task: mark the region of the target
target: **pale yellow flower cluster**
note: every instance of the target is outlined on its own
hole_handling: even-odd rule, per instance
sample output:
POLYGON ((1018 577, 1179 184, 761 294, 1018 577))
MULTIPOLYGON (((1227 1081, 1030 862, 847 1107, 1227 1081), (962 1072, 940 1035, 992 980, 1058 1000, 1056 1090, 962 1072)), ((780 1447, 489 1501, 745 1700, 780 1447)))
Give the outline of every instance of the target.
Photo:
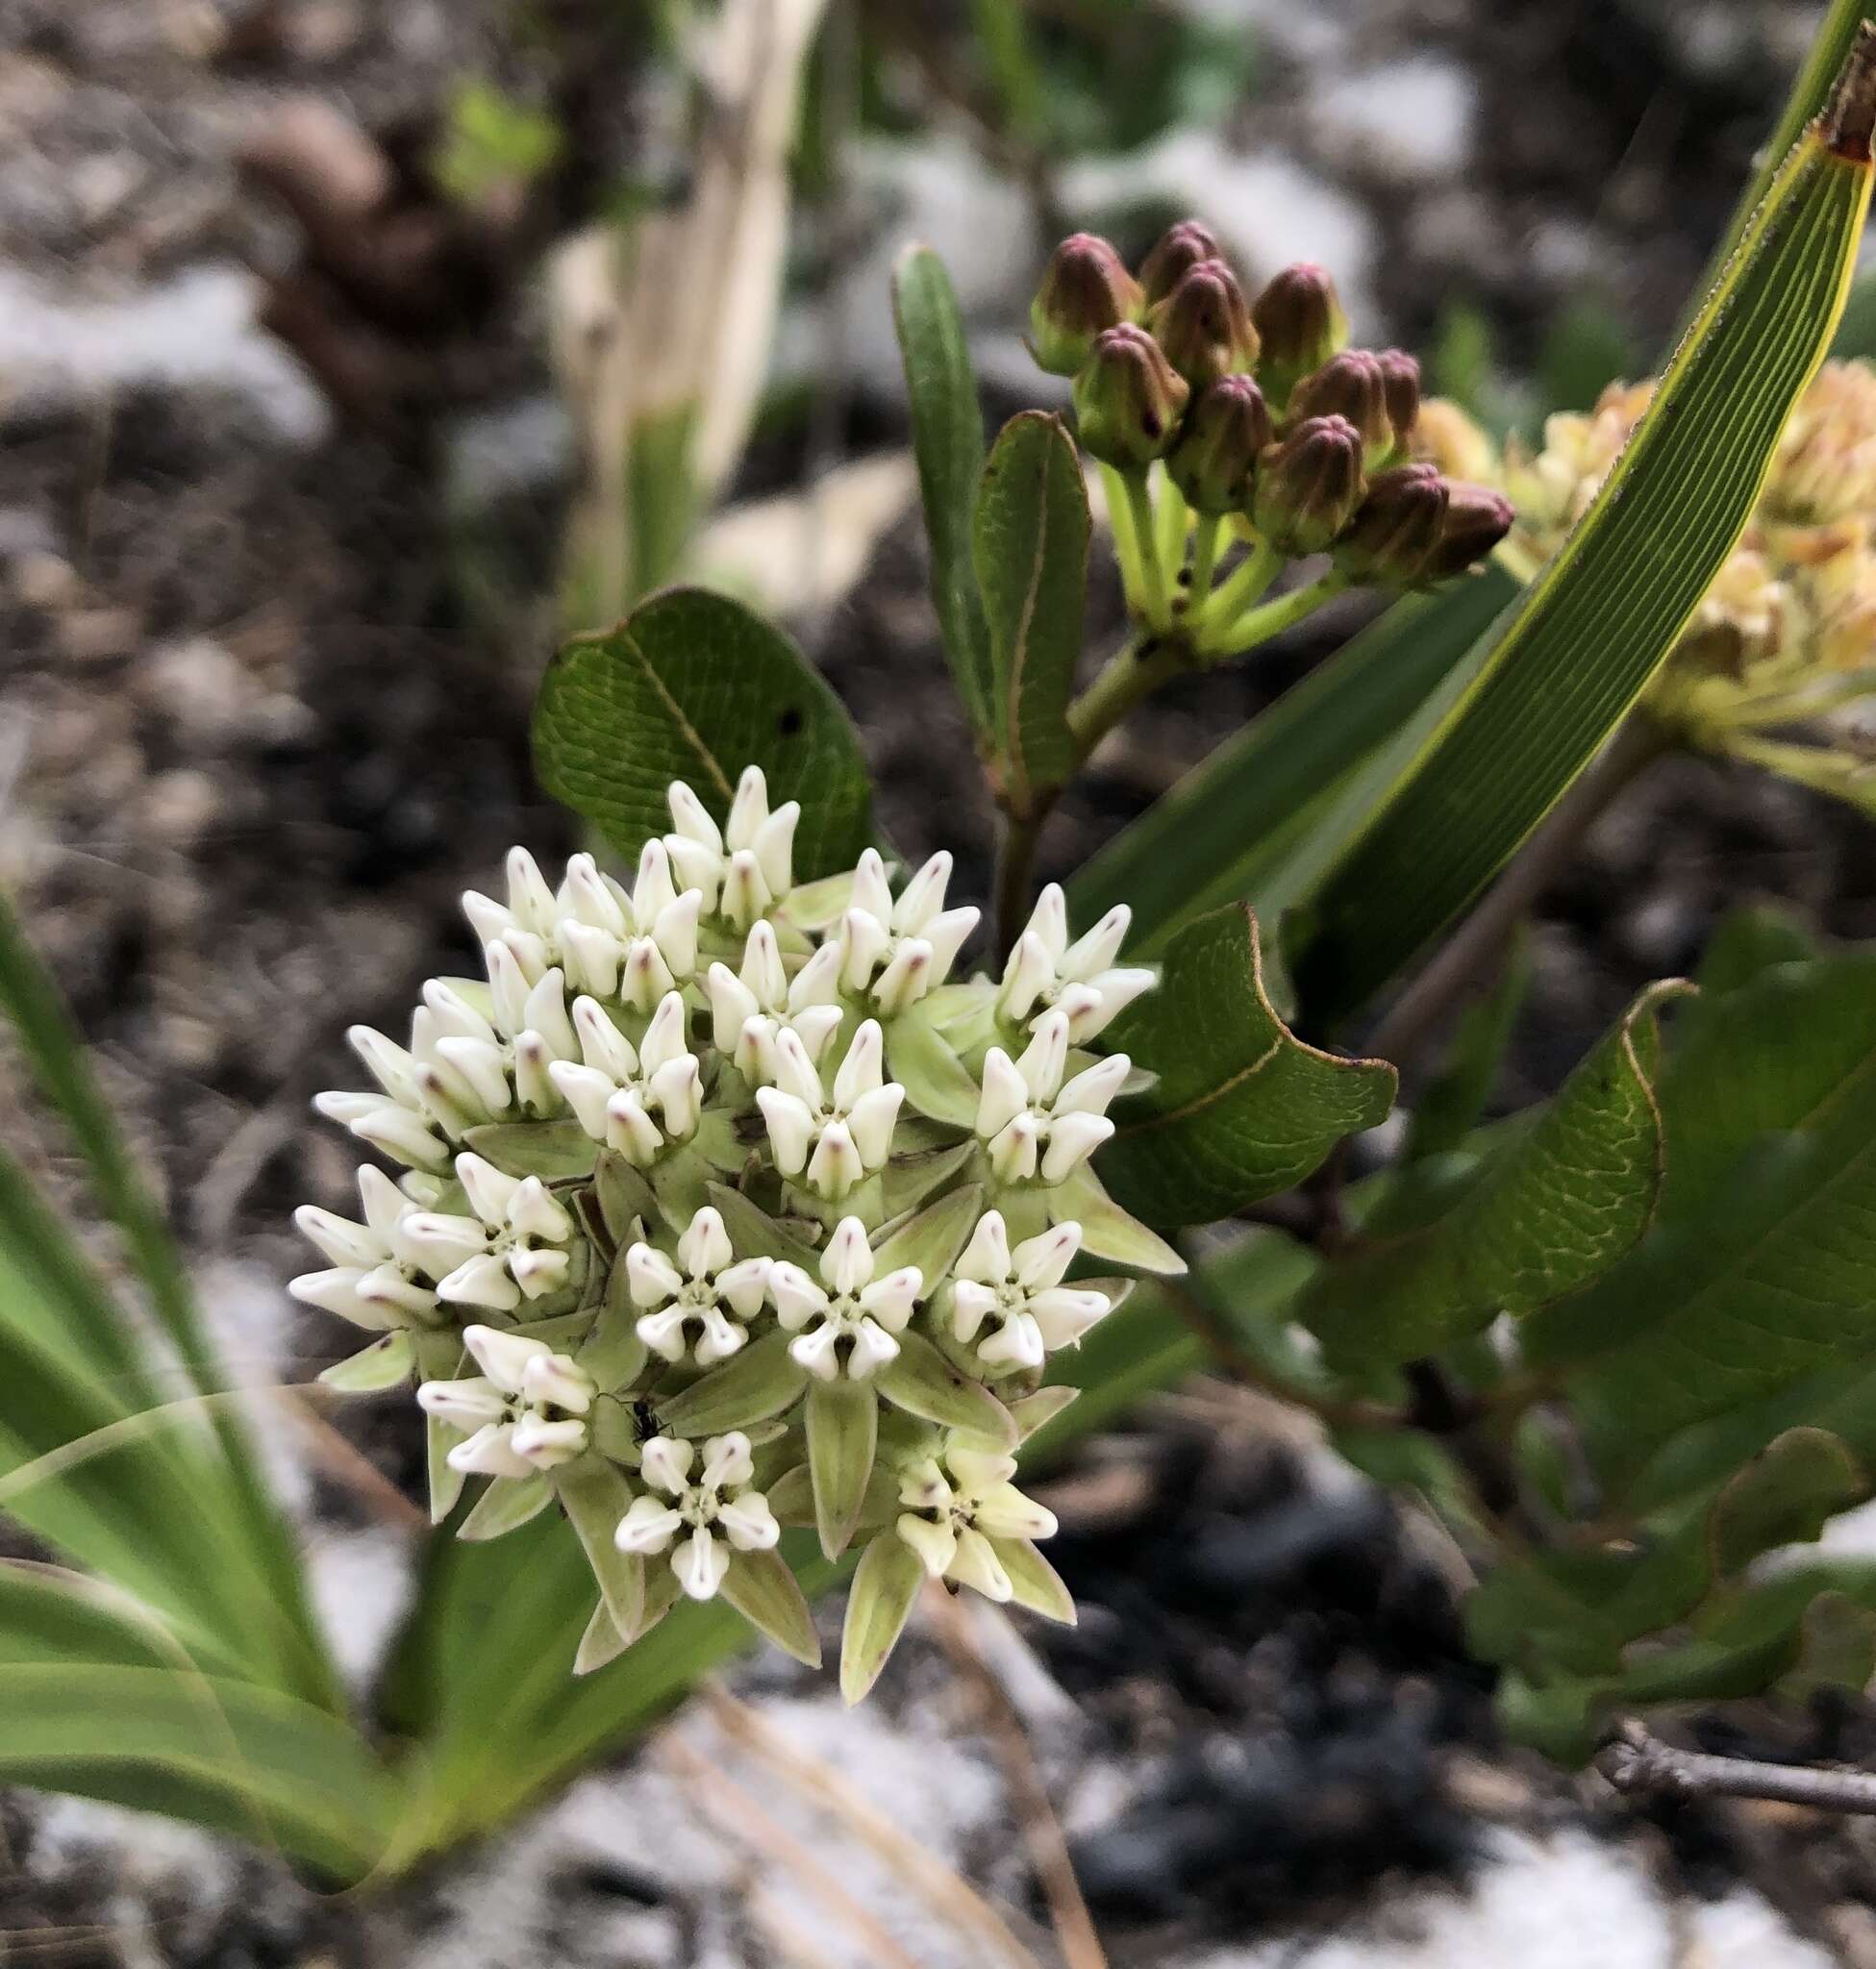
MULTIPOLYGON (((1863 361, 1832 361, 1814 379, 1789 419, 1754 516, 1648 693, 1649 710, 1689 745, 1753 761, 1876 811, 1876 370, 1863 361)), ((1499 552, 1506 566, 1528 580, 1556 553, 1591 503, 1652 398, 1654 385, 1612 384, 1590 411, 1549 416, 1539 449, 1511 438, 1501 454, 1459 407, 1437 399, 1422 406, 1414 445, 1443 470, 1502 487, 1516 508, 1517 525, 1499 552)))

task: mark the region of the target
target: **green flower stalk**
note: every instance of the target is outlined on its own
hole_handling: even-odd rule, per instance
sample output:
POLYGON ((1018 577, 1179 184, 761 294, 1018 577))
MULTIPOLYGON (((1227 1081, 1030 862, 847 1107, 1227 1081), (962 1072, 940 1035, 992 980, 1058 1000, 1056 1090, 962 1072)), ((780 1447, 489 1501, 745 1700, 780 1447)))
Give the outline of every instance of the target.
POLYGON ((505 901, 466 896, 487 976, 426 984, 406 1046, 363 1027, 350 1035, 376 1089, 318 1096, 317 1107, 404 1171, 361 1170, 362 1222, 307 1207, 296 1219, 328 1264, 292 1282, 294 1295, 390 1340, 333 1372, 353 1384, 413 1379, 431 1433, 434 1513, 448 1516, 466 1483, 486 1486, 459 1533, 493 1537, 557 1505, 573 1520, 601 1591, 577 1667, 608 1661, 682 1599, 723 1597, 785 1649, 819 1658, 807 1605, 776 1548, 785 1525, 813 1525, 830 1558, 856 1542, 893 1548, 861 1569, 849 1611, 848 1695, 868 1686, 910 1610, 908 1566, 1069 1620, 1073 1603, 1034 1544, 1055 1527, 1012 1483, 1020 1439, 1068 1396, 1038 1385, 1044 1367, 1125 1297, 1125 1279, 1072 1275, 1089 1259, 1154 1245, 1107 1197, 1092 1167, 1131 1064, 1092 1043, 1156 974, 1115 962, 1129 921, 1121 909, 1072 942, 1061 889, 1045 890, 1000 977, 951 977, 979 912, 946 904, 952 860, 938 854, 899 887, 872 849, 850 873, 800 887, 792 878, 795 802, 771 810, 762 773, 748 770, 722 827, 682 782, 669 787, 672 832, 646 844, 630 890, 583 854, 555 889, 523 849, 510 855, 505 901))

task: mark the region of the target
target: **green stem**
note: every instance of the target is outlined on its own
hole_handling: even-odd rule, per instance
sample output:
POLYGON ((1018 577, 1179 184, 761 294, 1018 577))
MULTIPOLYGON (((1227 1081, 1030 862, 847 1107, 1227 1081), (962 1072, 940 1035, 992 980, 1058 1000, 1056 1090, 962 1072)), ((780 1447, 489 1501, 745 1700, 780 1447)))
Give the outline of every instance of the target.
POLYGON ((1103 461, 1099 467, 1123 590, 1129 612, 1138 617, 1145 610, 1146 580, 1142 561, 1142 541, 1136 530, 1134 510, 1126 482, 1118 469, 1103 461))
POLYGON ((1145 471, 1123 474, 1124 490, 1130 507, 1133 527, 1140 547, 1144 620, 1155 631, 1166 629, 1170 619, 1166 575, 1160 554, 1153 504, 1145 471))
POLYGON ((1053 795, 1048 795, 1024 813, 1003 813, 996 848, 993 928, 999 960, 1007 959, 1029 910, 1035 856, 1041 829, 1053 805, 1053 795))
MULTIPOLYGON (((1254 541, 1247 556, 1213 594, 1197 602, 1191 625, 1193 634, 1204 639, 1215 623, 1232 621, 1238 613, 1258 601, 1272 584, 1284 564, 1284 556, 1262 537, 1254 541)), ((1192 591, 1198 593, 1196 581, 1192 591)))
POLYGON ((1209 603, 1212 580, 1223 533, 1223 515, 1199 514, 1194 523, 1190 579, 1187 593, 1187 616, 1188 622, 1195 622, 1202 616, 1209 603))
POLYGON ((1160 482, 1155 492, 1159 561, 1169 582, 1174 582, 1185 561, 1190 514, 1183 494, 1161 465, 1160 482))
POLYGON ((1333 569, 1315 581, 1233 618, 1226 617, 1222 628, 1208 627, 1200 638, 1201 653, 1209 660, 1215 660, 1241 653, 1267 640, 1301 620, 1350 586, 1351 577, 1333 569))
POLYGON ((1095 746, 1138 702, 1193 662, 1189 646, 1180 637, 1160 637, 1149 634, 1134 636, 1103 667, 1090 685, 1071 704, 1066 714, 1078 764, 1091 753, 1095 746))

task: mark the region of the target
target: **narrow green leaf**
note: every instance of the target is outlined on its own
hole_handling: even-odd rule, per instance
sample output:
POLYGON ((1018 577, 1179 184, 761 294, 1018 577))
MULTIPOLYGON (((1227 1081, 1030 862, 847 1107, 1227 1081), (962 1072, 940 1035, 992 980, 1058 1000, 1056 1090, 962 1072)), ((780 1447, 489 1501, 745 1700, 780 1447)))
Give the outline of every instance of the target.
POLYGON ((1419 750, 1327 875, 1296 927, 1294 978, 1314 1018, 1330 1024, 1356 1009, 1480 892, 1623 719, 1661 664, 1739 536, 1755 505, 1789 409, 1821 361, 1843 301, 1868 198, 1871 76, 1860 67, 1842 114, 1829 131, 1813 125, 1780 170, 1729 266, 1669 365, 1652 405, 1595 501, 1560 554, 1493 630, 1483 667, 1421 743, 1417 726, 1405 738, 1419 750))
POLYGON ((1657 1016, 1659 1006, 1688 987, 1673 984, 1652 986, 1583 1062, 1538 1119, 1491 1159, 1452 1208, 1430 1223, 1340 1259, 1321 1271, 1299 1311, 1333 1361, 1400 1362, 1430 1354, 1487 1324, 1502 1310, 1520 1317, 1589 1284, 1634 1246, 1651 1219, 1663 1173, 1663 1127, 1657 1092, 1661 1043, 1657 1016))
POLYGON ((536 765, 546 789, 597 826, 618 854, 635 860, 644 840, 670 828, 665 787, 683 778, 719 820, 726 816, 738 772, 753 762, 766 775, 771 806, 799 797, 804 809, 794 839, 795 871, 805 879, 830 874, 852 862, 870 838, 868 782, 857 736, 838 700, 790 641, 738 602, 704 590, 679 588, 650 598, 617 628, 569 640, 550 663, 536 703, 533 732, 536 765))
POLYGON ((1118 903, 1134 910, 1130 949, 1140 956, 1158 956, 1175 933, 1213 908, 1261 897, 1284 856, 1299 839, 1312 838, 1361 762, 1404 727, 1518 591, 1512 577, 1494 563, 1435 595, 1404 597, 1207 758, 1143 814, 1110 839, 1067 884, 1074 921, 1091 923, 1118 903))
POLYGON ((1284 1025, 1265 991, 1256 920, 1248 910, 1234 906, 1211 913, 1180 934, 1167 948, 1161 987, 1128 1009, 1109 1031, 1110 1043, 1160 1077, 1152 1092, 1126 1102, 1117 1134, 1100 1156, 1104 1181, 1122 1206, 1152 1223, 1172 1225, 1211 1221, 1291 1186, 1314 1169, 1342 1136, 1378 1124, 1390 1109, 1398 1077, 1386 1062, 1337 1058, 1301 1042, 1284 1025))
POLYGON ((813 1669, 821 1664, 821 1649, 809 1605, 797 1580, 779 1551, 735 1552, 720 1587, 721 1594, 751 1625, 787 1653, 813 1669))
POLYGON ((896 1536, 886 1533, 869 1543, 863 1554, 850 1591, 841 1641, 840 1681, 842 1695, 849 1705, 857 1704, 868 1693, 904 1630, 926 1576, 919 1558, 896 1536))
POLYGON ((938 1425, 965 1430, 988 1437, 1012 1450, 1016 1446, 1016 1428, 1007 1408, 983 1384, 962 1375, 925 1335, 910 1329, 899 1336, 900 1352, 872 1378, 882 1397, 908 1413, 938 1425))
POLYGON ((873 1469, 878 1430, 878 1399, 871 1385, 848 1381, 815 1382, 809 1383, 804 1417, 815 1522, 823 1552, 830 1560, 839 1558, 854 1534, 873 1469))
POLYGON ((1074 768, 1074 749, 1066 715, 1082 646, 1090 517, 1078 454, 1059 416, 1026 411, 1005 425, 984 469, 972 519, 973 559, 990 634, 994 734, 1018 797, 1060 785, 1074 768))
POLYGON ((956 685, 974 729, 987 737, 992 730, 990 644, 971 561, 971 515, 985 455, 983 420, 958 300, 942 262, 929 248, 914 246, 904 255, 895 269, 892 291, 894 318, 905 368, 929 550, 933 605, 956 685))

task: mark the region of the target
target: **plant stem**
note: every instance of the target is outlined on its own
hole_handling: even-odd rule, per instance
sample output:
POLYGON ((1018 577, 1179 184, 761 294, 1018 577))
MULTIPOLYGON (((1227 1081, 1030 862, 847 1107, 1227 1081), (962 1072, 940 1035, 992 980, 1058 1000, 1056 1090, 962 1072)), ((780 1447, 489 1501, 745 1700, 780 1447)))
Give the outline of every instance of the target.
POLYGON ((1178 573, 1185 562, 1190 513, 1183 495, 1162 466, 1158 487, 1154 494, 1156 520, 1156 537, 1160 563, 1168 581, 1176 583, 1178 573))
POLYGON ((1779 1764, 1680 1750, 1654 1737, 1638 1720, 1623 1723, 1615 1738, 1597 1755, 1596 1768, 1616 1790, 1627 1795, 1665 1795, 1680 1799, 1736 1798, 1800 1805, 1845 1814, 1876 1815, 1876 1772, 1779 1764))
MULTIPOLYGON (((1228 621, 1260 599, 1282 569, 1283 556, 1261 537, 1254 542, 1247 557, 1211 596, 1198 601, 1191 627, 1195 636, 1203 633, 1218 620, 1228 621)), ((1192 593, 1198 594, 1195 581, 1192 593)))
POLYGON ((993 906, 993 923, 997 956, 1000 961, 1008 957, 1028 914, 1035 857, 1040 833, 1057 795, 1052 788, 1034 797, 1031 806, 1022 812, 1002 811, 996 850, 993 906))
POLYGON ((1187 592, 1187 614, 1188 622, 1196 621, 1205 611, 1210 600, 1211 586, 1218 550, 1222 539, 1224 523, 1222 515, 1199 514, 1194 523, 1190 578, 1187 592))
POLYGON ((1066 716, 1078 762, 1085 760, 1103 736, 1145 696, 1193 662, 1190 649, 1179 638, 1137 634, 1107 662, 1092 682, 1071 704, 1066 716))
POLYGON ((1308 615, 1351 585, 1349 576, 1333 569, 1315 581, 1238 615, 1235 620, 1225 615, 1223 628, 1207 627, 1200 636, 1201 653, 1213 660, 1238 655, 1267 640, 1308 615))
POLYGON ((1135 536, 1139 544, 1144 619, 1152 629, 1164 631, 1170 620, 1166 573, 1161 556, 1152 499, 1145 471, 1124 472, 1122 480, 1135 536))
POLYGON ((1398 1065, 1411 1056, 1455 1002, 1478 978, 1488 976, 1513 928, 1576 851, 1587 833, 1613 798, 1669 745, 1669 739, 1648 712, 1632 711, 1597 758, 1583 772, 1519 851, 1493 888, 1382 1019, 1367 1043, 1368 1051, 1398 1065))
POLYGON ((1109 519, 1125 599, 1131 614, 1138 616, 1145 612, 1146 579, 1142 560, 1143 548, 1151 542, 1150 528, 1143 542, 1136 528, 1135 511, 1126 479, 1118 469, 1103 461, 1098 468, 1105 494, 1109 519))

